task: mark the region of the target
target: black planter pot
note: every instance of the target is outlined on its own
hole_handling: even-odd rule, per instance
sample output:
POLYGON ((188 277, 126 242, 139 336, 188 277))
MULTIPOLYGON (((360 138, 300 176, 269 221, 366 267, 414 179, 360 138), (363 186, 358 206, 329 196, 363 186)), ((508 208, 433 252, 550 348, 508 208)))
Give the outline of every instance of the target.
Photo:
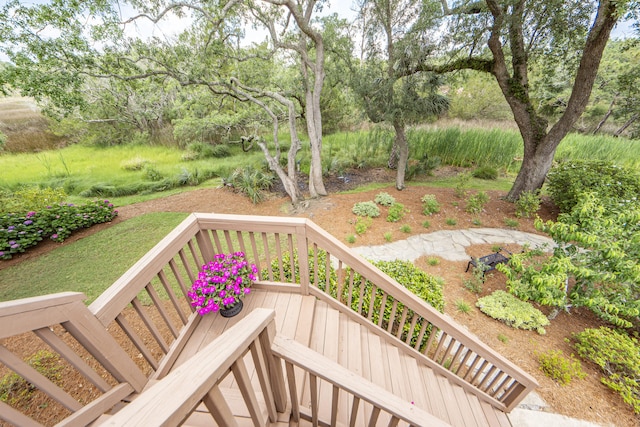
POLYGON ((227 318, 232 317, 240 313, 243 307, 243 302, 244 301, 240 300, 238 302, 231 307, 223 309, 220 309, 220 315, 227 318))

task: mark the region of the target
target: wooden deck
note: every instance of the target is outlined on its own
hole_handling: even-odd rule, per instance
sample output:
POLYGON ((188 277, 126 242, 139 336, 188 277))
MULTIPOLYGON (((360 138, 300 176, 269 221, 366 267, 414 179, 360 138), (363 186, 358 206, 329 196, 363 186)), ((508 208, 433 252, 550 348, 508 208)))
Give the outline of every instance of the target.
POLYGON ((12 372, 37 389, 45 408, 59 407, 55 422, 49 422, 47 410, 32 414, 0 400, 0 420, 16 426, 84 426, 94 424, 121 426, 179 425, 210 426, 347 426, 510 426, 504 411, 512 410, 537 384, 534 378, 351 250, 307 219, 193 213, 87 307, 80 293, 68 292, 0 303, 0 338, 22 339, 24 333, 36 338, 35 351, 43 347, 66 369, 79 377, 71 384, 53 382, 29 364, 29 354, 18 354, 0 342, 0 373, 12 372), (188 290, 202 264, 218 253, 231 253, 241 250, 261 273, 261 279, 255 282, 241 314, 228 320, 215 313, 199 317, 188 304, 188 290), (105 421, 104 413, 115 414, 105 421))
MULTIPOLYGON (((382 334, 376 333, 366 326, 360 324, 312 296, 304 296, 292 293, 256 290, 245 299, 245 307, 238 316, 226 320, 218 314, 211 314, 203 317, 172 368, 179 366, 232 326, 236 324, 256 307, 275 309, 278 333, 295 340, 379 386, 425 410, 454 427, 507 427, 511 425, 505 413, 480 400, 472 394, 453 384, 415 359, 407 349, 396 346, 382 334)), ((330 412, 331 388, 324 383, 320 388, 320 399, 321 413, 328 419, 330 412)), ((187 423, 191 425, 212 425, 211 416, 196 412, 187 423)), ((249 418, 240 398, 232 409, 238 418, 249 418)), ((221 384, 232 394, 238 394, 233 379, 227 379, 221 384)), ((349 425, 349 420, 338 418, 339 424, 349 425)), ((345 410, 350 403, 344 399, 340 404, 345 410)), ((244 360, 252 367, 251 356, 247 355, 244 360)), ((297 381, 309 381, 299 373, 297 381)), ((302 395, 302 403, 309 401, 309 396, 302 395)), ((199 412, 207 412, 202 404, 199 412)), ((381 420, 380 425, 386 425, 387 420, 381 420)), ((252 375, 253 382, 258 380, 252 375)), ((362 410, 371 410, 364 406, 362 410)))

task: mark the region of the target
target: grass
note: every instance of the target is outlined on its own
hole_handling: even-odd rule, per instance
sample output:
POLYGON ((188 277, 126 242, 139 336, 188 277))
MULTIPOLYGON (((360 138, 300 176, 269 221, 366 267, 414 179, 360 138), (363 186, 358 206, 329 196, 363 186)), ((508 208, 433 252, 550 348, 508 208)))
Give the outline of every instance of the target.
POLYGON ((84 292, 90 303, 182 221, 187 215, 183 213, 152 213, 130 219, 80 240, 70 245, 64 245, 35 259, 22 262, 12 267, 0 270, 0 301, 10 300, 66 291, 84 292))

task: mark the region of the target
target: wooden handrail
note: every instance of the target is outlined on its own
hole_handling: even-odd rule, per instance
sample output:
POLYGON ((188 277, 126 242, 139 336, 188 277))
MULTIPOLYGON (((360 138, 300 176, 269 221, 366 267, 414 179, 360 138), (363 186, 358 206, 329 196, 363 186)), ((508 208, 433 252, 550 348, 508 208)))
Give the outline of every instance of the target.
MULTIPOLYGON (((333 396, 331 416, 333 421, 339 416, 337 400, 341 392, 373 405, 373 413, 384 410, 395 422, 404 421, 410 425, 419 426, 445 427, 450 425, 440 419, 391 393, 385 389, 366 380, 344 367, 301 344, 289 338, 277 335, 272 346, 273 355, 284 360, 310 374, 327 382, 340 391, 333 396)), ((297 394, 292 383, 292 378, 288 378, 290 386, 290 397, 292 401, 294 421, 298 421, 295 414, 300 412, 300 404, 297 400, 297 394)), ((349 419, 356 416, 357 406, 349 413, 341 415, 349 419)), ((314 407, 308 417, 317 419, 322 415, 329 415, 313 413, 314 407)), ((367 425, 375 425, 375 419, 370 418, 367 425)), ((310 394, 315 395, 318 390, 312 390, 310 394)))
MULTIPOLYGON (((243 378, 243 365, 238 365, 247 351, 265 334, 272 340, 275 335, 275 311, 259 308, 254 310, 237 324, 230 328, 208 345, 140 395, 131 403, 100 425, 107 426, 152 426, 179 425, 203 401, 219 425, 233 425, 232 415, 218 386, 220 382, 230 370, 234 371, 247 405, 255 405, 255 401, 252 397, 253 389, 249 390, 250 382, 243 378), (236 370, 241 374, 239 379, 236 370)), ((272 383, 268 381, 269 389, 262 391, 266 394, 273 392, 272 383)), ((257 417, 256 408, 248 407, 253 416, 257 417)), ((283 384, 281 380, 274 385, 283 384)))

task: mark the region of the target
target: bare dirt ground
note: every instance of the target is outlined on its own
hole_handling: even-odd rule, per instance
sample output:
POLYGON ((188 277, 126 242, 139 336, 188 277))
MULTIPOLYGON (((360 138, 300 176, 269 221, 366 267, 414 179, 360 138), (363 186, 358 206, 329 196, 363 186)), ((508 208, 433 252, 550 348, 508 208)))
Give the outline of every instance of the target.
MULTIPOLYGON (((351 235, 357 236, 352 246, 385 244, 385 233, 391 233, 393 241, 404 239, 411 235, 431 232, 442 229, 459 229, 479 226, 484 227, 506 228, 505 218, 518 221, 517 230, 535 232, 532 219, 516 218, 514 205, 502 199, 506 193, 490 191, 490 201, 480 215, 471 215, 465 211, 465 199, 456 197, 453 189, 443 189, 426 186, 411 186, 400 192, 391 185, 384 188, 359 193, 339 194, 334 192, 348 189, 367 182, 394 182, 394 172, 385 170, 351 172, 347 183, 344 178, 332 177, 325 182, 331 195, 315 200, 310 200, 294 210, 283 195, 274 195, 256 206, 247 199, 227 189, 205 188, 119 208, 119 216, 112 223, 99 225, 75 234, 63 244, 67 245, 114 224, 145 213, 161 211, 174 212, 206 212, 305 217, 311 219, 343 242, 351 235), (385 208, 362 237, 355 233, 355 215, 350 211, 356 202, 372 200, 381 190, 391 194, 410 211, 397 223, 387 222, 385 208), (442 207, 441 213, 428 217, 422 214, 420 198, 426 194, 434 194, 442 207), (410 232, 401 231, 400 226, 409 225, 410 232), (446 220, 456 220, 456 225, 448 225, 446 220), (423 227, 424 220, 431 222, 428 228, 423 227)), ((435 261, 421 258, 415 264, 432 274, 443 277, 445 281, 445 312, 462 324, 486 343, 533 375, 541 385, 537 391, 551 407, 553 412, 610 426, 631 427, 640 425, 639 420, 621 398, 600 383, 600 373, 597 367, 583 363, 586 379, 572 381, 569 385, 561 386, 544 375, 539 368, 537 354, 560 348, 567 358, 573 351, 569 340, 573 334, 589 327, 598 327, 601 323, 591 313, 583 309, 560 313, 546 329, 546 335, 511 328, 482 314, 475 306, 477 298, 505 287, 505 277, 496 271, 489 275, 478 294, 470 292, 464 285, 464 281, 472 276, 464 271, 468 262, 453 262, 440 259, 435 266, 435 261), (465 314, 456 307, 466 301, 471 310, 465 314)), ((0 269, 38 256, 59 246, 52 242, 46 242, 27 253, 8 261, 0 262, 0 269)), ((545 220, 556 219, 557 211, 550 202, 545 200, 538 214, 545 220)), ((466 249, 470 256, 482 256, 492 252, 494 245, 476 245, 466 249)), ((438 174, 454 174, 457 170, 441 169, 438 174)), ((517 245, 505 244, 513 252, 520 249, 517 245)))

